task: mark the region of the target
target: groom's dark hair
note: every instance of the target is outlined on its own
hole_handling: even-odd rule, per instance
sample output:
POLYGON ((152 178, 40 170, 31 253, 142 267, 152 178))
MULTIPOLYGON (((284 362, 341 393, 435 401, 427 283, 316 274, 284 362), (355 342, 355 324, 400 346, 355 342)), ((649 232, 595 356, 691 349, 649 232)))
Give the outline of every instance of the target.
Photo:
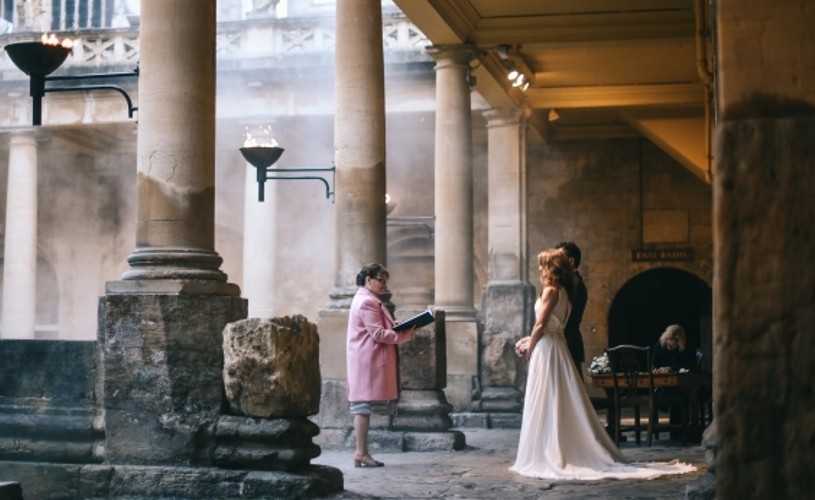
POLYGON ((570 258, 574 259, 574 266, 576 270, 579 266, 581 261, 581 253, 580 249, 574 242, 568 241, 558 243, 555 247, 557 249, 562 249, 566 254, 570 258))

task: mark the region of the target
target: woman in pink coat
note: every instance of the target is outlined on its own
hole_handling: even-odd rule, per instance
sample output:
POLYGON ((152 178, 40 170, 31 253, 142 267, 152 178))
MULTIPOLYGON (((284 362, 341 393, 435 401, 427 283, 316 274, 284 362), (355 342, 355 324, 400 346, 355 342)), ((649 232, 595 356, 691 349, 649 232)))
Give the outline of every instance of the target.
POLYGON ((355 279, 358 290, 351 304, 347 334, 347 395, 353 417, 356 437, 356 450, 353 461, 355 467, 380 467, 384 464, 371 458, 368 448, 368 434, 371 412, 389 412, 398 397, 399 389, 398 384, 397 345, 410 341, 416 328, 397 333, 393 329, 394 321, 389 311, 378 297, 387 290, 388 271, 378 263, 364 266, 355 279))

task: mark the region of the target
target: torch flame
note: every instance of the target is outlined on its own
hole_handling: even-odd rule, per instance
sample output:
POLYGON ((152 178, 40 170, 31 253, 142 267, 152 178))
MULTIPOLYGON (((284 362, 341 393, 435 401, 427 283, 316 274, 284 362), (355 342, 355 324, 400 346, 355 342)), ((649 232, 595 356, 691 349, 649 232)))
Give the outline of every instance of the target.
POLYGON ((65 38, 60 44, 60 42, 56 35, 52 33, 53 34, 42 34, 41 41, 44 45, 57 46, 61 45, 64 48, 69 49, 73 47, 73 42, 70 38, 65 38))
POLYGON ((251 132, 249 126, 245 127, 245 136, 244 147, 279 147, 278 142, 271 136, 273 131, 271 125, 267 125, 260 127, 255 127, 256 136, 251 132))

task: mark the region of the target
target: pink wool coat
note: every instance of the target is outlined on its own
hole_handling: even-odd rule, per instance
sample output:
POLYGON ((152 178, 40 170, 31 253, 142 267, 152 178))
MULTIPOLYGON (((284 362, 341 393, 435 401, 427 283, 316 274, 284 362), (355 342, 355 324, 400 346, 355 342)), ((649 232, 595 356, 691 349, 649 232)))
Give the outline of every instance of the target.
POLYGON ((347 397, 349 402, 382 401, 394 400, 398 398, 398 369, 396 345, 408 342, 413 334, 393 332, 394 321, 390 313, 375 294, 364 287, 359 287, 351 305, 347 333, 347 397))

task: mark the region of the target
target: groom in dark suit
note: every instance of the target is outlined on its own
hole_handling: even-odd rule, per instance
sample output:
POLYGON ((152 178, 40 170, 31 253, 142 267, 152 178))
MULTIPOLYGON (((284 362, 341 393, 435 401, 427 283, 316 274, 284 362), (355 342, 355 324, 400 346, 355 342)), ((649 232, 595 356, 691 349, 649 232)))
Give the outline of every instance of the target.
POLYGON ((585 360, 584 346, 582 336, 580 330, 580 326, 588 298, 586 287, 580 274, 577 270, 580 264, 581 258, 581 252, 578 246, 573 242, 560 242, 554 248, 562 249, 569 259, 575 270, 576 280, 576 284, 574 297, 571 297, 572 309, 564 329, 564 333, 571 356, 582 380, 584 378, 582 364, 585 360))

